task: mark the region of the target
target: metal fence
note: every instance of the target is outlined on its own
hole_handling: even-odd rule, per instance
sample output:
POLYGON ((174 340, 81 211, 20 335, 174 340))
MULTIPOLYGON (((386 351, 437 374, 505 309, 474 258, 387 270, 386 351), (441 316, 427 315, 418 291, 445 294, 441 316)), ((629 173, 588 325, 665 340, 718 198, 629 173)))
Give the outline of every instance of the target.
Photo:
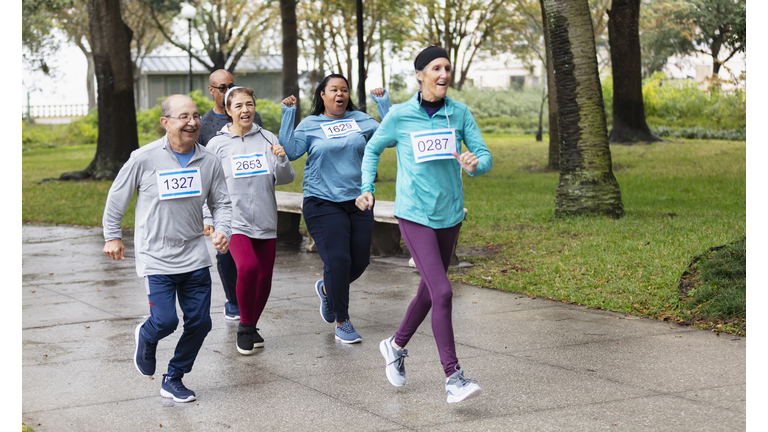
POLYGON ((22 106, 22 119, 26 118, 29 110, 29 115, 33 118, 51 118, 74 117, 81 117, 88 114, 88 104, 70 104, 68 105, 53 105, 29 106, 22 106))

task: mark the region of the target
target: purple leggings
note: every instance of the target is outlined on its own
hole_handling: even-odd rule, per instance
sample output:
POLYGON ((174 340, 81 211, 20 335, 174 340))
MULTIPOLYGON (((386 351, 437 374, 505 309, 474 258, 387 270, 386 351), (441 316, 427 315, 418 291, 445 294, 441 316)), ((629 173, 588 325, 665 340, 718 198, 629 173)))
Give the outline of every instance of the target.
POLYGON ((229 247, 237 269, 236 296, 241 315, 240 322, 244 324, 256 324, 266 304, 271 291, 272 277, 276 254, 276 239, 253 239, 247 236, 239 234, 233 234, 230 240, 229 247))
POLYGON ((421 275, 421 279, 416 296, 409 305, 405 316, 394 338, 396 344, 404 348, 432 308, 431 321, 432 329, 446 377, 450 377, 455 371, 458 360, 456 354, 452 321, 452 289, 447 273, 454 245, 461 227, 461 223, 451 228, 434 229, 403 219, 398 219, 400 231, 421 275))

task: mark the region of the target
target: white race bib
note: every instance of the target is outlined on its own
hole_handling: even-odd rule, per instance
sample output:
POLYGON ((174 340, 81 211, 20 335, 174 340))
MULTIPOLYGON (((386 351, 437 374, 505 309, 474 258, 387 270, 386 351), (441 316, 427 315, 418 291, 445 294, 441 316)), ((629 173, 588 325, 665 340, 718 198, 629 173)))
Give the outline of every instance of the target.
POLYGON ((321 125, 322 128, 327 138, 329 139, 342 137, 354 132, 361 130, 355 120, 356 119, 344 119, 328 122, 321 125))
POLYGON ((266 154, 262 153, 253 153, 255 154, 243 155, 233 155, 231 159, 232 173, 234 178, 241 178, 260 175, 266 175, 270 174, 266 154))
POLYGON ((202 187, 201 176, 199 168, 184 168, 159 171, 156 174, 158 192, 160 200, 165 200, 201 196, 202 192, 202 187))
POLYGON ((457 152, 456 145, 455 129, 439 129, 435 130, 430 130, 415 132, 411 132, 411 140, 416 163, 445 159, 454 159, 453 152, 457 152))

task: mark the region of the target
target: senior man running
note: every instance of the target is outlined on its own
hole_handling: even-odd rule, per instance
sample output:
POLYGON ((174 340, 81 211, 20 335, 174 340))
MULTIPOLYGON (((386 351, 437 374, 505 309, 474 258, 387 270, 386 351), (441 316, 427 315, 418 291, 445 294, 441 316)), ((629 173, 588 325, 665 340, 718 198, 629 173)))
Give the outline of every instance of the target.
POLYGON ((176 311, 176 297, 184 316, 184 330, 162 381, 161 395, 177 402, 189 402, 196 399, 195 393, 185 387, 180 379, 189 372, 206 336, 212 327, 210 315, 211 297, 211 279, 208 267, 212 265, 203 234, 203 204, 206 200, 214 220, 213 246, 220 252, 227 252, 230 233, 231 203, 219 158, 195 142, 200 128, 200 116, 193 100, 183 95, 172 95, 162 103, 160 122, 167 132, 165 136, 134 151, 119 172, 108 194, 103 219, 103 230, 105 239, 104 254, 115 260, 124 260, 124 248, 121 238, 120 222, 134 192, 138 191, 135 215, 136 225, 134 238, 137 274, 144 278, 151 314, 147 321, 136 326, 134 364, 141 374, 148 377, 155 373, 156 365, 155 353, 158 341, 174 332, 179 322, 176 311))

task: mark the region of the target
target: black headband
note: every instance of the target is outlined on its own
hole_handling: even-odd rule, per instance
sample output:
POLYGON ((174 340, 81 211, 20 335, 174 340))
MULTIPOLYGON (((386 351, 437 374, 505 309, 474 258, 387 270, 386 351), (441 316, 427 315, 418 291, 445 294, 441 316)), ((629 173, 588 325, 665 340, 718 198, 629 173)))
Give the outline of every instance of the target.
POLYGON ((416 71, 421 71, 430 63, 434 60, 438 58, 445 58, 451 61, 446 51, 442 47, 436 46, 430 46, 419 53, 416 58, 414 62, 414 66, 416 71))

